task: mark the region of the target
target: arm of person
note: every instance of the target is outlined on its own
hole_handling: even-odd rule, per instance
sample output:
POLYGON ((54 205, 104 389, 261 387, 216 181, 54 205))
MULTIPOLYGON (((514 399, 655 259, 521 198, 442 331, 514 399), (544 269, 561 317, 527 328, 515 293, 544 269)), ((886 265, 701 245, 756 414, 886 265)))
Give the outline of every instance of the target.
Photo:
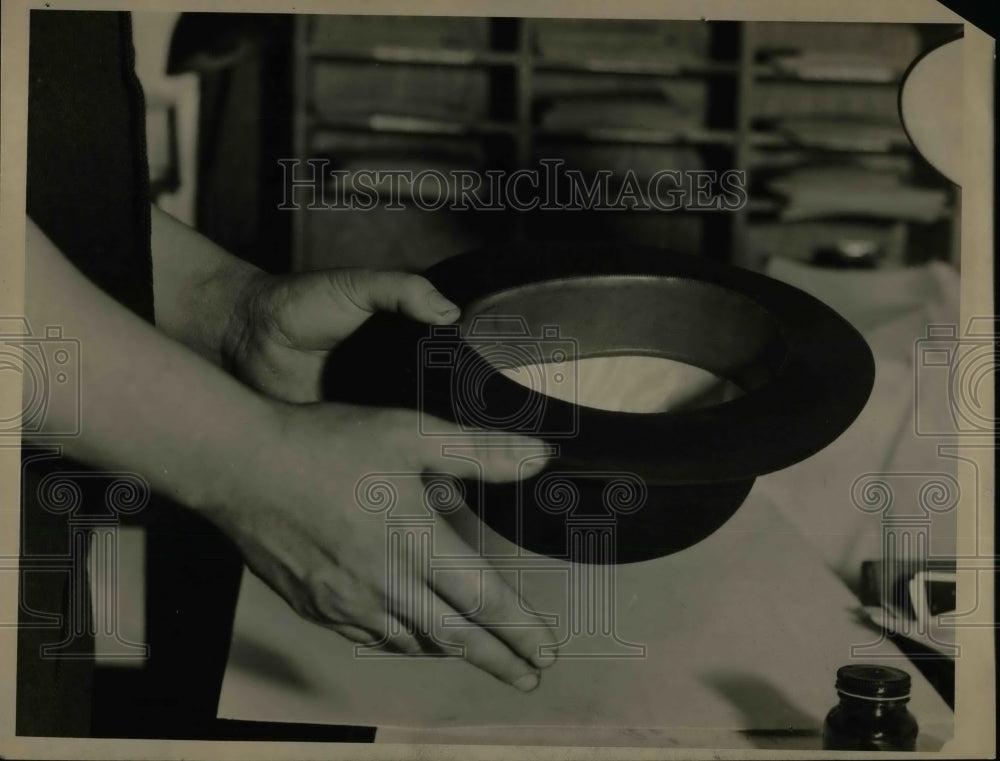
POLYGON ((240 311, 240 305, 267 276, 262 270, 233 255, 156 206, 151 204, 151 246, 153 270, 155 321, 161 330, 216 364, 223 364, 223 347, 234 315, 240 311))
POLYGON ((227 370, 255 389, 277 399, 294 402, 319 401, 323 368, 330 350, 377 310, 398 312, 418 321, 434 324, 453 322, 460 311, 421 276, 400 272, 345 268, 278 276, 271 275, 234 256, 153 205, 151 236, 156 323, 163 331, 227 370))
MULTIPOLYGON (((215 500, 226 479, 219 466, 231 471, 248 469, 266 448, 268 431, 275 426, 275 406, 166 336, 103 293, 66 258, 29 218, 26 233, 25 308, 31 326, 61 326, 64 335, 79 341, 81 435, 61 441, 65 453, 90 464, 136 471, 146 477, 154 488, 195 509, 215 500), (226 459, 204 457, 207 452, 226 453, 226 459)), ((51 416, 74 412, 60 405, 47 414, 43 430, 68 430, 73 422, 51 416)))
MULTIPOLYGON (((507 480, 537 471, 544 463, 538 441, 506 436, 507 447, 479 451, 481 471, 466 461, 443 457, 439 443, 420 438, 415 412, 400 410, 376 410, 326 404, 295 405, 272 401, 256 393, 114 302, 71 265, 40 229, 27 220, 26 314, 32 326, 60 326, 65 337, 79 340, 80 364, 81 435, 61 441, 67 454, 96 467, 133 471, 145 477, 153 488, 211 519, 239 546, 248 565, 301 614, 358 642, 371 644, 383 641, 404 652, 422 652, 425 640, 414 635, 407 621, 393 621, 407 610, 407 601, 387 592, 385 525, 365 514, 356 503, 355 486, 370 473, 439 472, 461 477, 507 480), (533 456, 535 465, 523 466, 522 461, 533 456)), ((502 631, 478 627, 455 630, 470 663, 524 690, 538 684, 539 647, 553 642, 553 634, 539 621, 538 626, 502 631)), ((414 582, 431 588, 445 613, 482 609, 483 621, 519 615, 516 593, 495 574, 484 574, 486 603, 480 606, 480 573, 435 582, 431 577, 414 582)), ((441 520, 436 535, 443 553, 468 555, 470 548, 441 520)), ((422 500, 419 478, 399 486, 398 500, 422 500)), ((47 417, 36 439, 44 440, 46 431, 65 430, 71 421, 47 417)), ((456 440, 475 449, 475 441, 456 430, 456 440)), ((441 631, 453 643, 457 635, 441 631)))

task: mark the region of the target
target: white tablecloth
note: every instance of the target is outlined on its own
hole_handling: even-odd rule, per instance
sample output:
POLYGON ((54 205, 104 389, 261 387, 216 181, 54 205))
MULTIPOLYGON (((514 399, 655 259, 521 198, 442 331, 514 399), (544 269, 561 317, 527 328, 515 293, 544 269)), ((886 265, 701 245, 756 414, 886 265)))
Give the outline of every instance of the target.
MULTIPOLYGON (((750 736, 733 734, 741 730, 795 730, 806 733, 805 746, 819 747, 816 732, 837 698, 833 688, 837 667, 860 660, 900 665, 914 676, 912 710, 922 725, 922 747, 937 747, 949 736, 952 714, 940 697, 896 648, 856 617, 857 600, 757 489, 731 521, 706 541, 673 556, 617 568, 617 635, 623 641, 646 646, 645 658, 562 659, 543 673, 541 686, 525 695, 457 659, 356 659, 351 644, 329 631, 300 619, 258 579, 246 573, 237 610, 233 644, 219 708, 220 718, 379 726, 382 741, 416 736, 398 729, 438 729, 426 736, 439 741, 504 736, 515 742, 544 739, 558 743, 570 740, 662 745, 701 739, 711 745, 750 736), (852 657, 851 646, 878 642, 860 658, 852 657)), ((550 570, 523 573, 524 591, 536 609, 556 613, 566 622, 565 572, 550 570)), ((508 543, 490 533, 491 550, 502 550, 508 543)))

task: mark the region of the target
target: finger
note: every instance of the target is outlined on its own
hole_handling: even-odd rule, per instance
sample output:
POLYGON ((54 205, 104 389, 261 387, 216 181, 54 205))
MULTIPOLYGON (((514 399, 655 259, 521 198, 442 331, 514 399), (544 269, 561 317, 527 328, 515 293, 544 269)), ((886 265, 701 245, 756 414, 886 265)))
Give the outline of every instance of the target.
POLYGON ((328 275, 332 287, 346 297, 357 307, 367 312, 381 311, 396 312, 418 321, 436 324, 451 322, 459 316, 460 309, 445 297, 424 277, 408 273, 350 268, 329 271, 328 275))
POLYGON ((356 643, 413 655, 423 652, 421 644, 414 631, 390 612, 388 595, 373 592, 363 593, 352 608, 354 614, 345 612, 338 602, 344 597, 335 591, 335 582, 325 580, 306 588, 299 577, 280 567, 260 573, 253 563, 249 563, 251 571, 278 593, 301 618, 333 631, 356 643))
POLYGON ((445 432, 453 428, 455 436, 430 436, 421 438, 414 452, 416 458, 415 467, 439 473, 444 473, 467 479, 477 479, 497 483, 529 478, 541 472, 551 459, 554 450, 552 446, 538 439, 519 435, 490 432, 488 437, 477 436, 441 420, 432 422, 434 431, 445 432))
POLYGON ((422 652, 422 647, 413 630, 389 611, 389 601, 376 595, 365 597, 365 603, 359 606, 358 612, 349 616, 350 622, 344 620, 345 616, 333 601, 337 596, 331 592, 326 594, 321 593, 315 604, 316 611, 311 618, 317 623, 336 632, 357 643, 386 650, 414 655, 422 652))
MULTIPOLYGON (((552 651, 557 641, 556 633, 524 603, 519 594, 498 571, 477 569, 437 573, 432 581, 435 593, 450 605, 458 609, 465 618, 487 630, 518 656, 539 668, 553 664, 552 651)), ((468 556, 473 551, 451 527, 439 521, 435 528, 435 550, 445 556, 468 556)))
POLYGON ((283 279, 270 290, 262 308, 267 324, 276 330, 279 340, 301 350, 325 350, 354 331, 376 311, 397 312, 417 320, 434 324, 444 324, 454 321, 459 315, 459 308, 446 299, 423 277, 406 273, 347 268, 326 270, 298 274, 283 279))
POLYGON ((364 628, 348 624, 334 623, 329 623, 318 621, 319 624, 339 634, 345 638, 358 644, 369 646, 373 646, 381 640, 375 633, 364 628))
POLYGON ((386 614, 386 620, 383 624, 381 632, 350 624, 318 622, 323 626, 334 631, 355 643, 369 648, 410 655, 422 654, 424 650, 417 636, 400 621, 390 614, 386 614))
POLYGON ((462 647, 464 657, 469 663, 520 690, 528 692, 536 688, 540 681, 540 670, 508 648, 506 644, 489 631, 466 619, 442 598, 436 597, 435 602, 435 613, 430 640, 424 647, 437 647, 447 652, 450 645, 462 647), (443 626, 446 619, 450 622, 448 627, 443 626), (467 625, 456 625, 456 621, 467 625))

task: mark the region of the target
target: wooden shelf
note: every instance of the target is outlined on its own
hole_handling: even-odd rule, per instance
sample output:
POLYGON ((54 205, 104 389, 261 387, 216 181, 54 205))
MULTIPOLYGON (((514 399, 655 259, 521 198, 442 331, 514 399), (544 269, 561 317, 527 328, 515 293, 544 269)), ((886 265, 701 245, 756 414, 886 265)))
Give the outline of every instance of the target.
POLYGON ((531 63, 537 71, 544 71, 589 74, 608 74, 659 77, 692 78, 723 75, 735 76, 738 72, 737 65, 728 63, 603 59, 598 58, 584 59, 566 59, 542 57, 533 57, 531 63))
POLYGON ((612 127, 588 127, 576 129, 538 127, 534 132, 539 140, 565 140, 589 142, 655 145, 665 146, 734 145, 737 139, 736 132, 731 130, 715 130, 704 128, 682 128, 674 130, 612 127))
MULTIPOLYGON (((897 87, 901 76, 898 59, 880 65, 836 68, 825 63, 778 61, 764 47, 763 22, 717 22, 703 60, 689 50, 665 50, 659 59, 627 47, 579 47, 579 54, 564 47, 543 53, 536 45, 531 19, 495 19, 488 36, 481 34, 445 48, 451 38, 429 39, 423 44, 370 45, 374 34, 350 49, 322 49, 308 39, 306 18, 297 26, 296 57, 297 77, 296 148, 304 158, 319 150, 317 136, 344 133, 438 136, 474 143, 478 138, 491 164, 509 169, 530 166, 540 153, 539 146, 563 145, 688 147, 699 149, 702 164, 745 171, 750 186, 762 157, 780 158, 800 154, 803 163, 837 163, 839 157, 912 157, 917 154, 903 135, 871 133, 876 140, 863 141, 864 134, 825 132, 799 138, 769 126, 779 115, 756 109, 755 91, 766 96, 786 84, 805 92, 800 105, 794 89, 789 96, 788 116, 800 116, 797 106, 819 101, 842 102, 837 86, 860 91, 843 113, 863 113, 856 108, 868 92, 882 100, 889 99, 887 88, 897 87), (492 105, 489 118, 435 118, 396 113, 342 115, 309 108, 309 70, 339 64, 423 68, 486 70, 492 105), (682 126, 654 114, 647 123, 636 114, 634 126, 610 126, 566 120, 565 126, 539 125, 538 92, 546 77, 580 83, 580 89, 618 92, 615 84, 605 89, 601 76, 621 78, 627 88, 643 92, 655 88, 670 89, 675 79, 704 83, 707 104, 697 126, 682 126), (483 49, 487 39, 504 41, 492 49, 483 49), (815 88, 815 98, 809 97, 808 88, 815 88)), ((748 224, 777 219, 786 204, 781 198, 756 193, 744 207, 706 223, 699 243, 706 255, 725 250, 729 261, 744 266, 756 266, 748 249, 748 224)), ((305 215, 296 215, 297 240, 305 240, 305 215)), ((523 214, 514 219, 514 239, 524 232, 523 214)))
POLYGON ((306 55, 310 60, 321 63, 364 63, 463 68, 470 67, 500 67, 517 65, 520 59, 518 54, 467 49, 433 48, 420 48, 389 46, 352 50, 307 50, 306 55))
POLYGON ((516 135, 518 129, 514 123, 488 120, 467 122, 463 121, 454 121, 395 114, 373 114, 365 116, 330 116, 310 113, 307 128, 313 135, 317 132, 341 131, 427 135, 470 136, 498 135, 512 137, 516 135))
POLYGON ((780 134, 762 131, 751 132, 748 138, 749 143, 753 149, 769 151, 779 151, 783 150, 798 151, 810 151, 826 154, 847 154, 870 155, 910 154, 914 152, 912 146, 907 143, 896 142, 865 145, 855 144, 851 145, 817 141, 802 141, 780 134))
POLYGON ((785 71, 766 65, 755 65, 754 76, 758 81, 771 82, 796 83, 807 85, 825 84, 838 85, 868 85, 876 87, 897 86, 901 75, 901 72, 881 73, 874 73, 870 76, 854 76, 831 75, 823 73, 797 73, 789 71, 785 71))

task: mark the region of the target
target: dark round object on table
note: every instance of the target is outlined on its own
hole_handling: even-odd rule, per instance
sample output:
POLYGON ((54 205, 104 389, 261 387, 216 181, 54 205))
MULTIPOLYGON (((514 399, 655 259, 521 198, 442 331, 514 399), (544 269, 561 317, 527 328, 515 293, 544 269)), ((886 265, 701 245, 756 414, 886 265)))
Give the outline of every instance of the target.
POLYGON ((911 684, 910 675, 901 669, 885 666, 861 664, 842 666, 837 673, 836 688, 838 692, 867 699, 888 699, 909 697, 911 684))
POLYGON ((915 751, 918 728, 917 721, 906 707, 910 694, 911 678, 907 672, 888 666, 861 664, 852 664, 840 668, 837 673, 836 689, 841 700, 828 714, 823 725, 823 748, 833 750, 884 751, 915 751))
POLYGON ((689 547, 717 530, 741 505, 758 475, 782 469, 823 449, 847 428, 866 404, 874 380, 874 362, 866 342, 850 324, 813 296, 763 275, 692 256, 625 244, 537 242, 487 248, 445 260, 423 274, 464 312, 458 324, 431 328, 392 314, 376 314, 332 354, 325 382, 327 398, 357 404, 406 407, 420 410, 421 434, 434 437, 434 418, 442 418, 466 429, 524 433, 551 443, 557 452, 540 475, 511 484, 467 485, 470 505, 487 525, 527 550, 581 562, 624 563, 659 557, 689 547), (580 405, 535 391, 505 376, 498 367, 563 362, 571 373, 574 358, 639 355, 662 357, 700 367, 738 386, 743 395, 720 403, 655 413, 614 412, 580 405), (574 540, 592 547, 585 552, 573 551, 574 540))

